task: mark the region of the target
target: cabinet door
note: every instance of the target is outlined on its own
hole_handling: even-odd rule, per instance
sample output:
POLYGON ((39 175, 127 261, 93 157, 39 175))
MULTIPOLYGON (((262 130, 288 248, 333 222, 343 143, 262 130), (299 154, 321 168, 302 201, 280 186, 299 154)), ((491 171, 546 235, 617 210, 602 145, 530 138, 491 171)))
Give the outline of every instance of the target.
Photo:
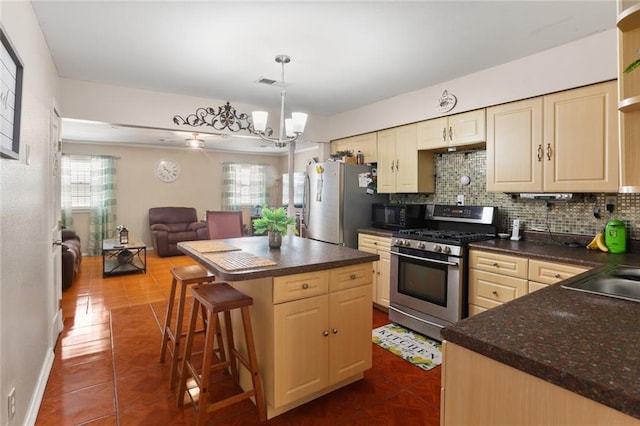
POLYGON ((418 160, 416 144, 417 132, 417 128, 416 124, 412 124, 396 128, 396 192, 403 193, 413 193, 418 192, 418 160))
POLYGON ((274 406, 278 407, 300 399, 308 395, 321 390, 328 386, 328 368, 329 364, 328 347, 329 343, 328 314, 328 294, 281 304, 274 306, 274 406))
POLYGON ((618 147, 616 82, 612 81, 549 95, 544 97, 544 191, 603 192, 618 192, 618 147))
POLYGON ((466 113, 456 114, 448 117, 448 121, 449 145, 454 146, 470 145, 470 144, 486 142, 486 124, 485 109, 471 111, 466 113))
POLYGON ((417 150, 426 150, 446 148, 448 146, 447 119, 446 117, 438 118, 424 121, 417 123, 417 150))
POLYGON ((542 97, 515 102, 492 107, 487 109, 487 191, 504 192, 534 192, 542 190, 543 149, 542 144, 542 118, 543 104, 542 97))
MULTIPOLYGON (((330 312, 329 327, 330 332, 329 345, 329 383, 333 384, 354 376, 372 367, 372 351, 371 334, 372 314, 371 301, 372 297, 371 284, 331 293, 329 297, 330 312)), ((304 348, 306 352, 310 348, 304 348)))
POLYGON ((390 287, 390 255, 389 250, 380 250, 378 253, 380 258, 377 263, 376 278, 375 277, 376 285, 376 292, 375 299, 378 304, 385 307, 389 307, 390 287))
POLYGON ((396 172, 396 133, 395 129, 389 129, 377 133, 378 147, 377 189, 379 193, 395 193, 396 189, 395 184, 396 172))

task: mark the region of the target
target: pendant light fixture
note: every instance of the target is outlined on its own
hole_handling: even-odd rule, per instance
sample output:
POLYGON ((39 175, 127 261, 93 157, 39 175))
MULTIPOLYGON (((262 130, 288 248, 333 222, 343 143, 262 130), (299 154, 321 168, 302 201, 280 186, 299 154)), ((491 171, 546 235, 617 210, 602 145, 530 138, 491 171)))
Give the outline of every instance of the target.
POLYGON ((306 124, 307 114, 298 112, 293 112, 291 118, 287 119, 284 118, 284 108, 286 95, 285 72, 285 64, 291 62, 291 58, 286 55, 276 55, 275 62, 281 64, 282 74, 282 81, 280 119, 279 137, 277 139, 270 137, 266 134, 268 114, 266 111, 256 111, 252 112, 252 117, 254 132, 264 140, 274 143, 276 147, 284 147, 289 143, 295 141, 304 131, 306 124))
POLYGON ((200 139, 198 139, 198 133, 193 133, 193 138, 186 139, 186 146, 190 148, 199 149, 205 148, 204 147, 204 140, 200 139))

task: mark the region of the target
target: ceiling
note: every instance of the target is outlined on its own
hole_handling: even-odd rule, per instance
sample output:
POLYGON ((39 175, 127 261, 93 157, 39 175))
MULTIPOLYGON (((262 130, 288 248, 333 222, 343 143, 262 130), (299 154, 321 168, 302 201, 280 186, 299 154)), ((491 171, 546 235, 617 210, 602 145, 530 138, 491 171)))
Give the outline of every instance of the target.
MULTIPOLYGON (((292 62, 286 66, 287 110, 303 111, 313 115, 330 116, 398 95, 430 86, 564 44, 615 27, 616 5, 614 0, 596 1, 480 1, 283 1, 68 1, 32 0, 33 7, 61 77, 261 106, 275 110, 280 106, 279 88, 256 83, 262 77, 281 80, 281 68, 273 59, 279 53, 291 56, 292 62)), ((154 130, 63 120, 63 141, 77 140, 182 146, 191 132, 154 130)), ((242 150, 265 152, 267 144, 254 138, 241 138, 233 142, 242 150)), ((204 135, 206 148, 231 144, 214 135, 204 135)))

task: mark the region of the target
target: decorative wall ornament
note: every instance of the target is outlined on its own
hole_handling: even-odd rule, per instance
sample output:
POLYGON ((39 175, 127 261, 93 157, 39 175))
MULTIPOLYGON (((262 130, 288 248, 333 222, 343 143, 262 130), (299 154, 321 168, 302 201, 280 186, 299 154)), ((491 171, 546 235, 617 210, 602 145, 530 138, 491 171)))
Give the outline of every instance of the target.
MULTIPOLYGON (((238 132, 244 130, 254 134, 255 132, 251 118, 247 113, 239 113, 227 102, 226 104, 218 107, 217 110, 213 107, 200 107, 193 113, 188 115, 184 118, 178 114, 173 117, 173 122, 177 125, 187 125, 195 127, 204 125, 212 127, 217 131, 226 130, 233 132, 238 132)), ((268 128, 264 131, 270 136, 273 132, 272 128, 268 128)))
POLYGON ((451 94, 446 90, 444 90, 443 94, 438 100, 437 106, 436 108, 437 112, 443 113, 451 111, 455 106, 457 102, 457 99, 455 95, 451 94))

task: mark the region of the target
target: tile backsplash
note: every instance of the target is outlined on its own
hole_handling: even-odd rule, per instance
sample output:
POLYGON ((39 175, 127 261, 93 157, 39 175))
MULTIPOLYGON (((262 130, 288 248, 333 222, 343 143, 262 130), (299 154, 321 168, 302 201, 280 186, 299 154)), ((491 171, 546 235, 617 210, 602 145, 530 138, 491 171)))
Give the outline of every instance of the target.
POLYGON ((603 230, 610 217, 614 217, 623 221, 626 225, 630 239, 640 239, 640 194, 616 194, 616 210, 611 214, 605 210, 605 194, 587 194, 578 201, 551 203, 547 205, 545 201, 522 200, 509 194, 486 192, 486 150, 475 150, 439 154, 435 156, 436 189, 434 194, 394 194, 390 196, 391 202, 451 204, 456 204, 457 196, 464 195, 464 204, 470 205, 498 206, 498 226, 500 231, 510 232, 513 219, 520 219, 521 227, 525 230, 549 231, 553 233, 561 233, 591 235, 603 230), (471 179, 469 185, 462 185, 461 176, 467 176, 471 179), (599 209, 600 219, 594 216, 595 209, 599 209))

